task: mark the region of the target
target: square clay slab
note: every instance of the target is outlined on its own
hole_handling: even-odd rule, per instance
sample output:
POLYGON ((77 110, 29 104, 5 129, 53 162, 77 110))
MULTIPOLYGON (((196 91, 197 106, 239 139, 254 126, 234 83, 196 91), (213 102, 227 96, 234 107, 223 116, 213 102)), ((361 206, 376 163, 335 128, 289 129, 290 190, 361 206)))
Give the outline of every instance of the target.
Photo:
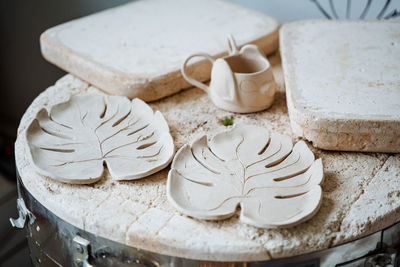
POLYGON ((287 96, 287 102, 292 129, 295 135, 303 137, 319 148, 331 150, 385 152, 400 152, 400 20, 376 21, 340 21, 317 20, 291 23, 283 26, 280 32, 280 44, 287 96))
MULTIPOLYGON (((274 19, 225 1, 213 0, 190 1, 182 0, 148 0, 133 2, 59 25, 44 32, 40 38, 42 54, 48 61, 111 94, 126 96, 130 98, 138 97, 146 101, 156 100, 191 86, 181 77, 180 68, 186 57, 193 53, 204 52, 214 56, 222 56, 227 50, 226 36, 232 33, 238 45, 253 42, 268 54, 278 49, 278 22, 274 19)), ((204 81, 210 79, 210 65, 205 61, 195 61, 188 73, 198 80, 204 81)))

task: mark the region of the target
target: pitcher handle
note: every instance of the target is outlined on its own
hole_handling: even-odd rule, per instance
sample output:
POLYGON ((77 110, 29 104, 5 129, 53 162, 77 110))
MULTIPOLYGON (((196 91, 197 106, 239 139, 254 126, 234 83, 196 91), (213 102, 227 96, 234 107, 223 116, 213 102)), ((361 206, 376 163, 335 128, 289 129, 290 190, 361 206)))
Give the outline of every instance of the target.
POLYGON ((198 54, 194 54, 188 57, 184 62, 181 69, 182 74, 186 81, 195 86, 200 88, 208 93, 208 89, 209 87, 205 84, 201 82, 196 80, 188 75, 186 71, 188 62, 193 58, 196 57, 204 57, 210 61, 210 62, 214 63, 215 60, 209 55, 204 53, 200 53, 198 54))
POLYGON ((229 55, 230 55, 239 53, 239 49, 238 48, 235 40, 231 34, 230 33, 227 37, 228 46, 229 50, 228 49, 229 55))

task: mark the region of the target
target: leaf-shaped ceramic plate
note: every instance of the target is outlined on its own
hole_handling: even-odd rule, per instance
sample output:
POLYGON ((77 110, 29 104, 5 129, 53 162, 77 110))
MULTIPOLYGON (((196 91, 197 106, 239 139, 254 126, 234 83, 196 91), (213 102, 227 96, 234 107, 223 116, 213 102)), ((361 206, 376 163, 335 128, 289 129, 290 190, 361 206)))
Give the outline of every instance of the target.
POLYGON ((231 217, 239 205, 241 209, 240 220, 245 223, 264 228, 285 227, 293 226, 310 218, 318 211, 322 196, 322 191, 320 185, 323 179, 323 169, 321 159, 315 160, 313 154, 302 140, 293 146, 290 138, 284 135, 274 134, 270 135, 266 129, 254 126, 245 125, 235 127, 230 131, 219 134, 214 137, 208 143, 206 135, 198 139, 190 146, 185 144, 177 153, 173 161, 167 183, 167 196, 171 203, 180 211, 185 214, 196 218, 213 220, 231 217))
POLYGON ((101 178, 105 164, 112 178, 116 180, 126 180, 137 179, 147 176, 160 170, 167 166, 173 157, 174 149, 173 141, 169 132, 169 128, 162 114, 158 111, 154 112, 146 103, 138 99, 130 100, 124 97, 114 96, 87 95, 83 96, 73 96, 66 102, 54 106, 49 110, 41 109, 27 130, 26 135, 34 168, 41 174, 57 180, 69 183, 87 184, 95 182, 101 178))

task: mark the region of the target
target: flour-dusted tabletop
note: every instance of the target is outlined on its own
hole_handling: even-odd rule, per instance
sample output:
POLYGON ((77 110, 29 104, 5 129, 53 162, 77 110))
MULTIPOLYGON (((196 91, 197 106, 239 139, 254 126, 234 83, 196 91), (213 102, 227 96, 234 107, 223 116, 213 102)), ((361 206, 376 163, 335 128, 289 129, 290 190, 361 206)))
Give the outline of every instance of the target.
POLYGON ((286 84, 287 98, 291 125, 295 135, 303 137, 312 142, 315 146, 323 149, 349 151, 390 152, 400 152, 400 20, 385 20, 381 21, 367 20, 336 21, 320 20, 312 20, 289 23, 283 26, 280 31, 280 47, 286 84))
MULTIPOLYGON (((247 225, 239 221, 238 214, 229 219, 218 221, 206 221, 193 219, 180 214, 168 201, 166 195, 166 181, 169 167, 144 179, 132 181, 112 181, 107 171, 99 182, 91 185, 71 185, 53 181, 36 173, 27 157, 28 152, 24 132, 38 110, 66 100, 70 94, 103 94, 99 90, 71 75, 67 75, 43 92, 29 107, 21 121, 15 148, 17 167, 24 185, 35 198, 52 212, 64 220, 80 228, 95 234, 130 246, 163 254, 203 260, 234 261, 250 261, 291 256, 331 247, 363 236, 381 229, 400 220, 400 155, 396 154, 333 152, 318 150, 309 145, 317 158, 322 158, 324 169, 323 197, 321 207, 317 214, 308 221, 292 228, 267 230, 247 225)), ((274 132, 292 136, 287 112, 279 54, 269 58, 272 64, 275 77, 279 85, 275 101, 271 108, 265 111, 251 114, 234 114, 217 109, 202 90, 194 88, 149 104, 155 110, 160 110, 164 115, 169 125, 177 149, 204 134, 213 135, 228 129, 219 122, 226 116, 233 116, 234 124, 249 124, 263 126, 274 132)))
MULTIPOLYGON (((132 98, 139 97, 146 101, 155 100, 170 95, 190 86, 182 77, 180 69, 186 57, 194 53, 205 52, 213 56, 220 56, 226 53, 226 38, 229 33, 234 36, 239 46, 251 42, 257 44, 267 55, 278 49, 278 22, 272 18, 225 1, 215 0, 188 1, 182 0, 147 0, 145 1, 136 1, 97 13, 53 27, 44 32, 41 37, 41 46, 42 54, 48 61, 111 94, 122 95, 132 98)), ((191 63, 188 73, 198 80, 204 81, 210 78, 210 66, 206 60, 196 60, 191 63)))

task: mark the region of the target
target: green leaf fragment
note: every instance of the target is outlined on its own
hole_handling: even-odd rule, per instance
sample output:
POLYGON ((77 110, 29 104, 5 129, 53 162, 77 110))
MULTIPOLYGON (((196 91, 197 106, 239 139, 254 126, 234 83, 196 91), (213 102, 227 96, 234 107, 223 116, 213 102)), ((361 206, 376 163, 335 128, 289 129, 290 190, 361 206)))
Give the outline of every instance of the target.
POLYGON ((230 126, 234 124, 234 121, 232 117, 225 117, 225 118, 221 120, 221 123, 225 126, 230 126))

